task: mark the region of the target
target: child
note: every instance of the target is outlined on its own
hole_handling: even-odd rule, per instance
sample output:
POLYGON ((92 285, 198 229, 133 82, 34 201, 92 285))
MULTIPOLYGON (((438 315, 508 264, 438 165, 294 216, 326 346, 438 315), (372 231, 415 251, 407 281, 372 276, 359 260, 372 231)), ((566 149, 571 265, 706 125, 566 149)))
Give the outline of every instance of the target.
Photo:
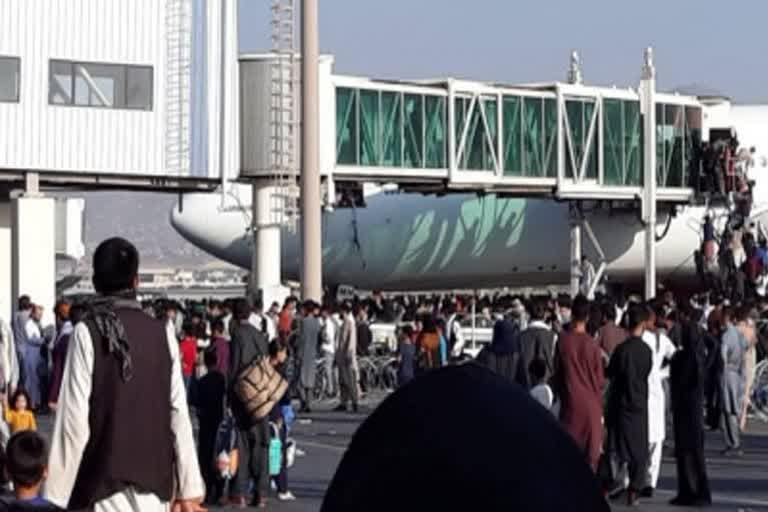
POLYGON ((41 511, 56 511, 60 509, 40 496, 40 490, 47 475, 47 449, 46 444, 42 437, 35 432, 27 430, 14 435, 10 439, 6 452, 6 471, 14 486, 16 501, 8 506, 8 510, 41 511))
POLYGON ((204 352, 204 361, 208 371, 197 384, 196 404, 199 422, 199 441, 198 454, 200 467, 206 486, 209 503, 215 503, 219 493, 216 483, 216 476, 214 472, 214 461, 217 430, 223 418, 224 412, 224 402, 226 386, 225 377, 216 368, 218 361, 216 351, 209 349, 204 352))
POLYGON ((32 411, 28 410, 28 406, 30 402, 28 394, 23 389, 19 389, 13 394, 10 405, 5 397, 4 409, 4 413, 5 420, 8 424, 12 435, 22 431, 29 430, 36 431, 37 427, 35 417, 32 411))
MULTIPOLYGON (((283 397, 274 407, 270 413, 269 418, 270 422, 276 424, 281 443, 281 460, 280 471, 278 475, 273 477, 277 486, 279 501, 292 501, 296 499, 294 495, 288 490, 287 461, 287 428, 286 419, 284 415, 284 407, 290 404, 290 397, 288 392, 283 397)), ((287 347, 278 339, 274 339, 269 346, 269 362, 277 371, 284 375, 284 366, 288 356, 287 347)))
POLYGON ((550 387, 545 380, 547 370, 545 361, 539 359, 534 359, 530 365, 530 373, 534 379, 534 386, 530 392, 533 398, 543 405, 548 410, 552 411, 553 397, 553 393, 550 387))
POLYGON ((184 324, 183 329, 184 336, 180 343, 180 352, 182 367, 182 374, 188 399, 189 401, 197 354, 197 348, 196 327, 190 322, 184 324))

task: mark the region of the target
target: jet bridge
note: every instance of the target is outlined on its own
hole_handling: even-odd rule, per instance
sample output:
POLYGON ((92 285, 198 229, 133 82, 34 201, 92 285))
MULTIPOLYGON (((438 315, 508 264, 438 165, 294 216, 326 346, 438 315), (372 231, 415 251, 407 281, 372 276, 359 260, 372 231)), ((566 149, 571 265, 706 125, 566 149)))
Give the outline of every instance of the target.
MULTIPOLYGON (((656 93, 652 49, 647 49, 640 87, 601 87, 582 83, 578 54, 573 54, 567 82, 517 85, 450 79, 415 81, 380 80, 332 73, 333 59, 320 60, 320 162, 330 207, 340 200, 336 192, 366 183, 396 183, 403 190, 426 193, 493 193, 524 197, 539 197, 572 202, 572 290, 578 291, 582 225, 600 255, 600 246, 577 206, 582 201, 641 201, 647 237, 647 297, 655 294, 655 212, 657 203, 688 203, 694 200, 693 177, 698 171, 698 152, 702 139, 703 106, 695 96, 656 93)), ((283 62, 283 69, 299 68, 294 56, 271 55, 241 57, 241 178, 263 183, 278 183, 286 172, 273 156, 296 152, 299 142, 285 140, 285 129, 297 120, 285 117, 286 105, 298 104, 299 86, 274 94, 275 75, 281 83, 286 73, 279 68, 276 76, 274 61, 283 62), (260 99, 259 91, 273 98, 271 104, 260 99)), ((601 260, 590 294, 606 266, 601 260)))

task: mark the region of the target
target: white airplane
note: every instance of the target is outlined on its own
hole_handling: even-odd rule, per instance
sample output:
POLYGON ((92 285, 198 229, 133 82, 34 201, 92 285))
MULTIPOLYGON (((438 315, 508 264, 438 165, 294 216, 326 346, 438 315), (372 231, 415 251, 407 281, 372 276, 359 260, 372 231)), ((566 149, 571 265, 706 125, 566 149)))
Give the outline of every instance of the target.
MULTIPOLYGON (((366 198, 366 208, 334 210, 323 215, 323 279, 326 284, 346 284, 362 289, 402 290, 445 289, 477 289, 506 286, 542 286, 568 284, 570 277, 568 204, 543 199, 526 199, 468 195, 427 196, 396 192, 378 192, 366 198)), ((248 269, 251 261, 247 228, 249 220, 242 210, 222 207, 219 194, 191 194, 184 196, 182 210, 177 204, 171 213, 172 226, 188 241, 215 256, 248 269)), ((600 209, 586 215, 606 256, 607 274, 611 282, 641 282, 644 265, 644 233, 636 211, 612 212, 600 209)), ((706 210, 700 206, 678 206, 664 237, 657 245, 657 276, 660 282, 692 283, 697 275, 693 253, 701 243, 701 228, 706 210)), ((768 158, 762 152, 768 149, 768 106, 734 106, 730 108, 729 122, 736 130, 743 147, 757 146, 758 150, 750 176, 755 182, 753 216, 768 228, 768 158)), ((284 230, 282 234, 282 279, 299 280, 299 246, 297 237, 284 230)), ((250 199, 250 188, 235 184, 232 195, 250 199)), ((659 236, 667 229, 667 214, 660 210, 657 228, 659 236)), ((596 263, 596 254, 587 241, 582 244, 586 255, 596 263)), ((250 200, 238 201, 239 206, 250 210, 250 200)))

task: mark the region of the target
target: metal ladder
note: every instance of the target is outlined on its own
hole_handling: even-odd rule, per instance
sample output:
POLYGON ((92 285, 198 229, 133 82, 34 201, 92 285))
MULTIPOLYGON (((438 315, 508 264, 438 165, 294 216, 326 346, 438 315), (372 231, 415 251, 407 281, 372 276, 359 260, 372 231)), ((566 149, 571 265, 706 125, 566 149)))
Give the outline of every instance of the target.
POLYGON ((299 215, 298 163, 299 159, 298 148, 299 119, 297 104, 299 100, 295 42, 295 0, 272 0, 272 22, 272 49, 274 56, 271 66, 270 137, 270 162, 272 177, 276 190, 273 195, 271 207, 275 223, 286 226, 292 234, 296 232, 299 215))
POLYGON ((165 131, 165 163, 166 171, 172 174, 183 175, 188 174, 190 166, 191 135, 190 130, 192 35, 192 4, 190 0, 166 0, 165 15, 166 48, 165 98, 166 108, 165 131))

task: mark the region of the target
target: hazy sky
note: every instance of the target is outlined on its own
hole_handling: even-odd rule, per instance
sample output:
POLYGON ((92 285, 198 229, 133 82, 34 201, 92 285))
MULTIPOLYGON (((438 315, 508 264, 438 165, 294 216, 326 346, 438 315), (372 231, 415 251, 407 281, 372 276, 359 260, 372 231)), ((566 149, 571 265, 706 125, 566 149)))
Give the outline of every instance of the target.
MULTIPOLYGON (((633 86, 639 81, 644 46, 654 45, 660 89, 695 84, 720 91, 741 102, 768 102, 768 0, 735 0, 725 3, 706 0, 320 0, 320 51, 336 55, 336 72, 384 78, 427 78, 448 76, 509 83, 564 80, 571 49, 578 49, 582 54, 584 78, 587 83, 633 86)), ((269 0, 240 0, 240 44, 242 52, 269 50, 269 0)))

